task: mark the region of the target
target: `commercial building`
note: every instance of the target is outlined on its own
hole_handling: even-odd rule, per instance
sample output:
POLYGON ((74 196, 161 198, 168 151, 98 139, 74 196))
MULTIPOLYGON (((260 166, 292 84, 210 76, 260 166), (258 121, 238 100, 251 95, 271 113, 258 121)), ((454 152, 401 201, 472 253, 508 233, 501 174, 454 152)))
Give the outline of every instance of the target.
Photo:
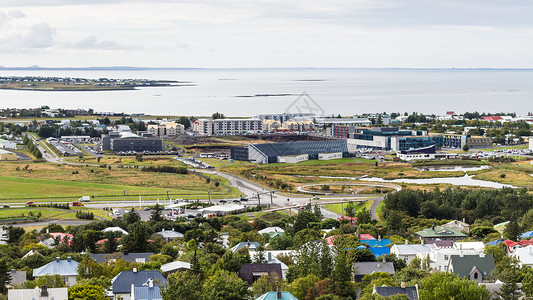
POLYGON ((314 114, 312 113, 282 113, 280 114, 260 114, 253 117, 254 119, 267 120, 275 120, 281 123, 283 123, 287 121, 292 120, 296 118, 309 118, 314 116, 314 114))
POLYGON ((348 148, 345 140, 333 140, 329 141, 307 141, 284 143, 250 144, 248 147, 248 160, 257 163, 265 164, 278 162, 278 156, 286 159, 290 156, 308 155, 308 159, 318 159, 320 154, 333 153, 341 153, 343 158, 344 157, 348 156, 348 148))
POLYGON ((216 120, 208 119, 200 119, 192 122, 192 130, 196 133, 202 135, 236 135, 253 134, 261 132, 263 129, 263 121, 259 119, 214 119, 216 120))
POLYGON ((412 150, 405 150, 397 152, 397 157, 405 161, 417 160, 434 159, 454 159, 457 157, 457 153, 436 152, 436 145, 431 145, 433 146, 429 146, 412 150))
POLYGON ((309 155, 307 154, 302 154, 298 155, 294 155, 278 156, 277 158, 277 162, 280 163, 296 163, 309 160, 309 155))
POLYGON ((17 160, 17 155, 15 153, 1 149, 0 150, 0 161, 15 160, 17 160))
POLYGON ((369 119, 365 118, 315 118, 316 124, 325 126, 342 125, 364 126, 372 126, 372 122, 369 119))
POLYGON ((391 150, 391 140, 393 137, 404 136, 402 137, 412 136, 416 136, 427 135, 427 131, 404 130, 400 130, 396 127, 376 127, 369 129, 361 131, 363 132, 356 133, 348 139, 348 143, 358 148, 369 148, 379 150, 391 150))
POLYGON ((0 149, 9 149, 16 150, 16 143, 13 141, 9 141, 4 139, 0 139, 0 149))
POLYGON ((267 132, 272 132, 277 131, 280 127, 281 129, 282 125, 281 122, 277 120, 267 119, 265 120, 263 120, 263 130, 267 132))
POLYGON ((178 134, 183 134, 185 130, 184 126, 175 122, 162 122, 158 124, 148 124, 147 129, 148 133, 152 134, 154 136, 164 137, 177 135, 178 134))
POLYGON ((102 151, 126 152, 130 151, 135 152, 155 152, 162 151, 163 149, 162 141, 159 137, 155 137, 148 133, 144 132, 139 132, 140 135, 126 132, 111 132, 106 135, 102 135, 102 151))

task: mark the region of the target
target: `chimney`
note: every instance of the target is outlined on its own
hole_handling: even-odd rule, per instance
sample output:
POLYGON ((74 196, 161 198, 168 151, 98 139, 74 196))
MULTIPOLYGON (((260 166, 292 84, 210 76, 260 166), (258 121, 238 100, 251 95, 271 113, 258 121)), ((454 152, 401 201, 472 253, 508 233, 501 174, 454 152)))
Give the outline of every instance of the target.
POLYGON ((270 252, 268 252, 268 260, 269 264, 272 259, 272 253, 270 252))
POLYGON ((46 231, 47 234, 49 234, 49 228, 47 228, 46 231))
POLYGON ((67 261, 70 262, 71 262, 71 257, 69 257, 71 256, 67 257, 67 261))
POLYGON ((485 257, 485 253, 484 252, 480 252, 479 256, 480 258, 484 258, 485 257))
POLYGON ((461 258, 464 257, 464 254, 462 250, 460 252, 460 256, 461 258))
POLYGON ((405 245, 408 245, 408 241, 409 240, 405 239, 405 245))
POLYGON ((123 253, 126 257, 127 256, 129 252, 127 251, 129 250, 124 250, 123 253))
POLYGON ((154 279, 150 278, 148 280, 148 286, 149 288, 153 288, 154 287, 153 280, 154 279))
POLYGON ((424 245, 424 241, 425 240, 421 239, 421 245, 424 245))
POLYGON ((383 254, 382 258, 382 262, 385 264, 387 261, 385 256, 383 254))
POLYGON ((401 283, 401 288, 404 289, 406 288, 406 284, 403 280, 401 283))
POLYGON ((435 226, 433 225, 432 224, 431 228, 434 232, 435 229, 435 226))
POLYGON ((134 272, 132 273, 137 273, 137 268, 134 267, 132 271, 134 272))
POLYGON ((56 257, 56 262, 60 262, 60 257, 56 257))
POLYGON ((279 285, 277 288, 277 299, 282 299, 281 287, 279 285))
POLYGON ((49 295, 48 291, 47 290, 47 286, 42 286, 41 289, 41 297, 48 297, 49 295))

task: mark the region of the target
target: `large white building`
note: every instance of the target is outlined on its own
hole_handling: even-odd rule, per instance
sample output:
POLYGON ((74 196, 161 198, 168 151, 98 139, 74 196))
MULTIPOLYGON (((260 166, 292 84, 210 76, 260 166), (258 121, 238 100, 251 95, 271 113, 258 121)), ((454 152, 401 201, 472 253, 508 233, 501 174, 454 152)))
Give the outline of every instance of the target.
POLYGON ((11 149, 16 150, 17 146, 15 142, 13 141, 6 140, 4 139, 0 139, 0 148, 7 149, 11 149))
POLYGON ((532 150, 533 150, 533 137, 530 137, 529 140, 529 149, 532 150))
POLYGON ((263 124, 262 120, 258 119, 217 119, 213 120, 211 119, 198 119, 192 123, 192 128, 194 132, 203 135, 238 135, 260 133, 263 129, 263 124))

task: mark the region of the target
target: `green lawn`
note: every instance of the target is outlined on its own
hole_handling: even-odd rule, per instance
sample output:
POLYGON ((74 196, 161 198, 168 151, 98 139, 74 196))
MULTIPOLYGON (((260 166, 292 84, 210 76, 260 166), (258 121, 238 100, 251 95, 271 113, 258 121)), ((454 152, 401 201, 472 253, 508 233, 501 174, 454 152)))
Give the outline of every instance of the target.
POLYGON ((18 208, 0 209, 0 220, 5 220, 18 219, 32 216, 36 216, 40 213, 42 218, 51 219, 76 219, 76 212, 69 212, 68 210, 58 209, 39 207, 33 208, 18 208))
MULTIPOLYGON (((341 203, 337 204, 334 204, 324 205, 325 208, 336 213, 340 214, 345 215, 345 211, 343 209, 344 207, 345 209, 348 204, 349 203, 341 203)), ((371 208, 374 201, 372 200, 368 200, 364 202, 356 205, 355 208, 356 214, 362 210, 365 207, 368 211, 371 208)))

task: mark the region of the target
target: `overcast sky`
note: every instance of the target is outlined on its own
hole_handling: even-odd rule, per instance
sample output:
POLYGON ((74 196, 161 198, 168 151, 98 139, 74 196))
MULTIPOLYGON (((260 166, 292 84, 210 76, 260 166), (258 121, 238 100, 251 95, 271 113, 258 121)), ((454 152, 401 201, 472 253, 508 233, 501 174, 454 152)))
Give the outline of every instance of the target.
POLYGON ((22 66, 37 65, 49 67, 124 66, 164 67, 425 67, 461 68, 476 67, 517 68, 533 67, 533 1, 529 0, 303 0, 141 0, 137 1, 117 0, 0 0, 0 66, 22 66))

